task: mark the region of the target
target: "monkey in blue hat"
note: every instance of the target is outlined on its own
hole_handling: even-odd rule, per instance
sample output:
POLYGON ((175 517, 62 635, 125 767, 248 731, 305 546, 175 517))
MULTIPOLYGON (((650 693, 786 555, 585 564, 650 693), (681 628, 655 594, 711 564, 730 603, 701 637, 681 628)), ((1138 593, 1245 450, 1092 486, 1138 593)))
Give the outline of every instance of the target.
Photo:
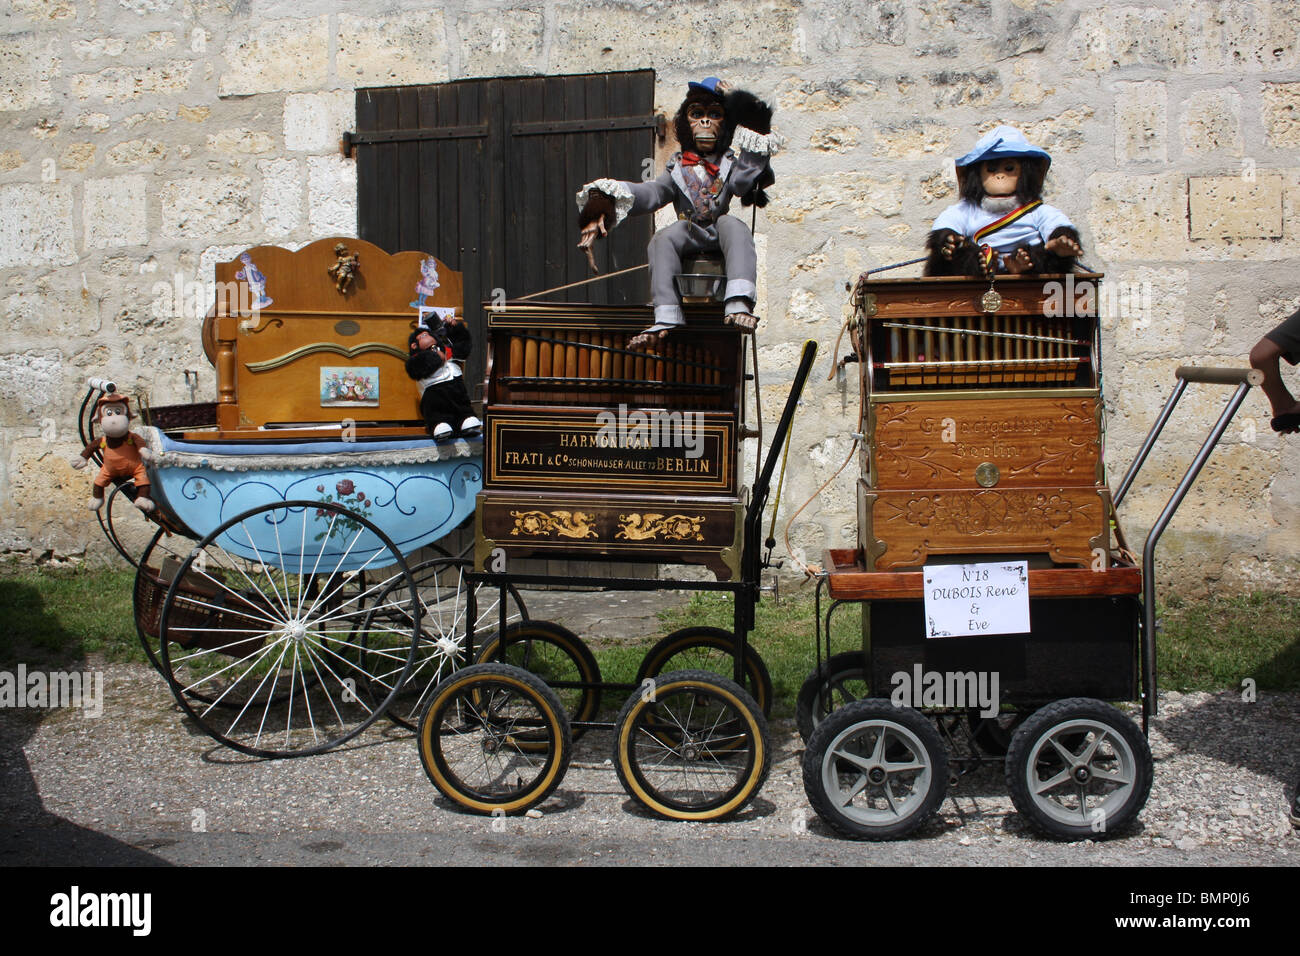
POLYGON ((654 345, 685 323, 675 283, 684 256, 704 252, 722 252, 726 267, 725 321, 750 333, 759 321, 753 313, 756 294, 757 262, 752 233, 742 220, 728 213, 733 198, 762 208, 767 202, 765 188, 775 182, 768 160, 781 141, 771 130, 772 108, 752 94, 735 88, 713 76, 691 84, 674 118, 674 131, 682 151, 673 155, 659 177, 646 183, 602 178, 582 186, 577 195, 582 247, 595 271, 591 250, 595 241, 630 215, 651 213, 672 202, 679 220, 654 234, 648 252, 655 323, 630 341, 631 349, 654 345))
POLYGON ((937 217, 927 239, 928 256, 923 274, 928 276, 965 275, 990 277, 1000 273, 1069 273, 1083 252, 1078 232, 1063 211, 1042 202, 1043 183, 1051 161, 1047 151, 1031 145, 1020 131, 1010 126, 999 126, 981 138, 973 150, 955 161, 961 202, 947 208, 937 217))

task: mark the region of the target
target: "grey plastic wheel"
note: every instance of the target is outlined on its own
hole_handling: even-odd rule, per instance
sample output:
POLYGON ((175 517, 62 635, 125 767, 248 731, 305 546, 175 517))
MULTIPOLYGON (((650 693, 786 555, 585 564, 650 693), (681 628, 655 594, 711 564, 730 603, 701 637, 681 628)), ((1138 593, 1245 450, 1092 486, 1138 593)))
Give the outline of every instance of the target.
POLYGON ((1132 825, 1148 798, 1153 776, 1153 761, 1147 741, 1134 722, 1106 703, 1088 698, 1074 698, 1053 702, 1033 714, 1015 732, 1006 759, 1006 779, 1013 803, 1032 825, 1051 836, 1072 840, 1105 838, 1132 825))
POLYGON ((925 717, 912 708, 894 706, 886 699, 866 698, 839 709, 819 724, 810 738, 803 759, 803 782, 810 803, 823 820, 840 834, 860 839, 882 840, 903 837, 918 828, 939 806, 948 785, 948 757, 941 737, 925 717))

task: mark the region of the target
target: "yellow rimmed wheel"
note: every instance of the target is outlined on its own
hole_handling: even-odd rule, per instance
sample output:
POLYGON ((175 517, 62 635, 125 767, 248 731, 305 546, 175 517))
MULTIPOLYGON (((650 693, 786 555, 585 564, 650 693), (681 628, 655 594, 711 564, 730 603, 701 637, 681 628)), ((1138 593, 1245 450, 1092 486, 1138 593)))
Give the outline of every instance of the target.
MULTIPOLYGON (((712 626, 692 626, 672 632, 655 644, 643 659, 636 677, 636 682, 639 686, 646 678, 670 671, 689 670, 710 671, 728 678, 734 677, 736 639, 732 631, 712 626)), ((770 715, 774 696, 773 685, 767 666, 753 646, 747 646, 745 655, 746 671, 745 688, 759 705, 765 717, 770 715)))
POLYGON ((765 718, 755 700, 737 684, 711 671, 674 671, 654 678, 653 688, 645 684, 628 699, 617 720, 615 734, 615 764, 622 785, 633 798, 658 815, 675 820, 718 820, 739 812, 752 800, 763 784, 770 766, 770 747, 765 718))
POLYGON ((419 723, 417 740, 422 764, 432 783, 444 796, 466 810, 481 814, 519 814, 544 801, 555 789, 565 774, 573 750, 568 718, 557 696, 539 678, 520 668, 500 663, 475 664, 451 675, 434 689, 419 723))
MULTIPOLYGON (((589 722, 596 718, 601 702, 601 673, 594 655, 581 639, 570 630, 554 622, 529 619, 507 625, 503 662, 519 667, 541 678, 554 691, 572 722, 589 722), (560 687, 555 684, 582 685, 560 687)), ((502 657, 500 633, 492 633, 477 650, 476 662, 483 663, 495 661, 502 657)), ((581 737, 584 728, 571 729, 575 740, 581 737)))

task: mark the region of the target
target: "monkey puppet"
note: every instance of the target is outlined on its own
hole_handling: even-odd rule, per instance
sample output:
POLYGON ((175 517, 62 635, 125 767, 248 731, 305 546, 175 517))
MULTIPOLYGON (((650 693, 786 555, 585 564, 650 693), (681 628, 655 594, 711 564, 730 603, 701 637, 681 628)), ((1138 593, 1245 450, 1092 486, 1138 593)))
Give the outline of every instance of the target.
POLYGON ((432 437, 437 440, 474 433, 481 428, 481 422, 474 414, 459 363, 468 358, 472 347, 472 336, 462 320, 449 319, 432 328, 421 324, 409 335, 408 345, 410 354, 405 364, 407 375, 419 384, 421 414, 432 437))
POLYGON ((768 202, 764 189, 775 181, 768 160, 781 141, 771 130, 772 108, 749 93, 732 87, 714 77, 692 83, 674 118, 674 130, 682 152, 672 155, 660 177, 644 183, 599 179, 582 187, 577 194, 582 247, 594 271, 593 243, 629 215, 651 213, 672 202, 679 220, 654 234, 648 252, 655 323, 631 340, 629 347, 641 348, 662 340, 669 332, 685 323, 674 279, 682 270, 682 258, 701 252, 722 252, 726 267, 725 322, 751 332, 758 323, 753 311, 756 294, 757 261, 752 233, 740 219, 727 213, 733 198, 762 208, 768 202))
POLYGON ((927 239, 928 256, 924 270, 926 276, 963 275, 992 277, 995 273, 1068 273, 1082 253, 1078 232, 1062 211, 1041 201, 1043 182, 1051 160, 1047 152, 1030 144, 1019 130, 1001 125, 980 139, 973 150, 956 161, 961 202, 946 209, 937 217, 927 239))
POLYGON ((156 508, 149 496, 150 484, 144 463, 153 456, 147 441, 141 434, 130 431, 131 413, 127 397, 113 392, 107 392, 98 399, 94 419, 103 435, 86 446, 80 454, 71 458, 69 463, 77 470, 84 469, 94 453, 100 450, 103 462, 93 484, 93 495, 87 504, 91 510, 98 511, 103 505, 105 490, 115 479, 133 479, 136 495, 134 505, 146 514, 156 508))

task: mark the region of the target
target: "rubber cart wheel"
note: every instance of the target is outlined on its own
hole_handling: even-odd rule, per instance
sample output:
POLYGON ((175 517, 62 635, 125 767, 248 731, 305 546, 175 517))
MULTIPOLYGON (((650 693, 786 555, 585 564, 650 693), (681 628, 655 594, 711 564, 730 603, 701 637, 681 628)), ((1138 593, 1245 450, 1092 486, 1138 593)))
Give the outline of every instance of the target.
POLYGON ((481 814, 519 814, 544 801, 561 782, 572 755, 572 740, 567 716, 557 696, 542 680, 525 670, 507 664, 482 663, 455 672, 434 689, 418 725, 417 740, 421 761, 430 780, 445 797, 468 811, 481 814), (527 746, 521 746, 521 737, 527 737, 527 746))
MULTIPOLYGON (((636 676, 636 684, 641 685, 647 679, 669 671, 686 670, 710 671, 731 680, 735 672, 735 647, 736 639, 731 631, 713 626, 692 626, 672 632, 655 644, 643 659, 636 676)), ((759 705, 765 717, 770 716, 774 695, 773 686, 767 666, 752 645, 745 648, 746 673, 745 689, 759 705)))
MULTIPOLYGON (((525 620, 506 626, 505 662, 525 670, 541 678, 548 686, 557 683, 579 683, 598 685, 602 679, 598 663, 590 650, 578 636, 563 626, 553 622, 536 620, 525 620)), ((551 687, 568 715, 570 723, 594 720, 598 713, 601 700, 601 691, 598 687, 551 687)), ((479 648, 476 657, 478 663, 498 661, 500 634, 494 632, 479 648)), ((586 728, 571 728, 573 739, 580 738, 586 728)))
POLYGON ((272 502, 229 519, 193 546, 170 581, 160 612, 160 666, 180 705, 210 737, 238 751, 260 757, 301 756, 323 752, 354 737, 380 716, 396 694, 414 659, 417 636, 414 620, 401 628, 388 622, 364 623, 374 588, 364 586, 365 575, 385 569, 380 580, 399 580, 395 589, 414 607, 415 586, 400 552, 384 532, 363 515, 334 503, 314 501, 272 502), (370 692, 381 686, 386 691, 375 700, 370 692))
POLYGON ((645 685, 630 696, 616 720, 614 760, 622 786, 638 802, 660 816, 676 820, 717 820, 738 813, 760 790, 769 770, 771 749, 765 719, 755 700, 737 684, 711 671, 675 671, 654 677, 653 689, 645 685))
POLYGON ((948 784, 948 757, 942 739, 931 723, 918 711, 908 707, 896 707, 887 700, 866 697, 836 710, 818 725, 808 741, 802 764, 804 788, 809 801, 820 817, 838 833, 857 839, 885 840, 903 837, 920 827, 940 805, 948 784))
MULTIPOLYGON (((467 559, 444 556, 425 561, 410 569, 419 601, 419 641, 413 667, 385 713, 398 726, 414 730, 431 692, 449 673, 465 665, 467 574, 473 563, 467 559)), ((374 596, 362 628, 362 644, 367 643, 369 635, 389 626, 403 633, 413 625, 416 616, 407 602, 403 579, 399 576, 384 582, 374 596)), ((495 587, 478 586, 476 635, 486 628, 495 629, 499 621, 500 590, 495 587)), ((370 669, 381 676, 381 683, 372 689, 371 698, 377 702, 383 698, 401 663, 381 647, 370 669)), ((516 622, 526 617, 523 601, 512 584, 507 587, 507 622, 516 622)))
POLYGON ((817 725, 836 709, 866 696, 869 692, 869 672, 864 651, 852 651, 833 655, 808 676, 802 685, 796 699, 796 723, 802 739, 807 742, 817 725))
POLYGON ((1090 698, 1073 698, 1052 702, 1034 713, 1015 731, 1006 759, 1006 780, 1013 804, 1035 828, 1053 837, 1069 840, 1104 839, 1132 826, 1148 797, 1153 780, 1153 760, 1147 741, 1135 723, 1109 704, 1090 698))

